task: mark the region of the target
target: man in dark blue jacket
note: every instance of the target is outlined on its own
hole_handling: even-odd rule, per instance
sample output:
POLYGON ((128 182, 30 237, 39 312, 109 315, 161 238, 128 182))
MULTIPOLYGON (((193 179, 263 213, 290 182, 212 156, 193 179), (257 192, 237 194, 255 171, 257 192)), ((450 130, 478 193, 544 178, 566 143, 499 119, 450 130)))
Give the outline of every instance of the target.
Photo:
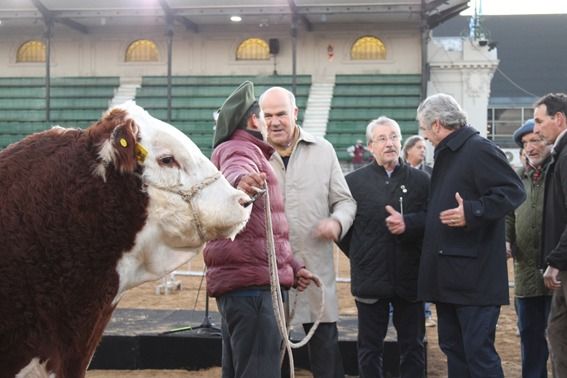
POLYGON ((418 285, 418 298, 437 304, 439 346, 447 356, 449 377, 459 378, 474 377, 504 377, 500 359, 494 347, 495 333, 501 305, 509 303, 505 239, 505 216, 526 200, 522 183, 508 162, 503 152, 493 143, 478 135, 478 131, 467 125, 466 115, 453 97, 445 94, 438 94, 429 97, 421 103, 417 110, 417 118, 421 132, 435 147, 434 156, 435 162, 431 178, 430 193, 418 285))
POLYGON ((567 369, 567 303, 567 201, 567 137, 567 94, 558 93, 545 95, 536 102, 534 112, 535 127, 534 132, 539 135, 548 143, 553 145, 551 162, 546 173, 544 205, 544 216, 542 232, 542 248, 544 261, 541 268, 546 268, 544 275, 545 285, 550 289, 554 290, 553 295, 547 331, 551 352, 551 358, 555 377, 567 377, 567 369))
POLYGON ((425 369, 424 346, 423 341, 425 332, 423 302, 417 300, 417 280, 429 184, 429 176, 423 171, 412 168, 400 159, 401 134, 398 122, 386 117, 380 117, 369 124, 366 131, 368 147, 375 161, 347 175, 346 180, 357 205, 357 210, 353 225, 340 243, 341 248, 350 257, 351 271, 351 292, 355 296, 358 313, 358 357, 360 378, 383 378, 383 344, 389 321, 389 305, 393 305, 393 319, 397 332, 400 349, 400 377, 405 378, 424 378, 425 369))

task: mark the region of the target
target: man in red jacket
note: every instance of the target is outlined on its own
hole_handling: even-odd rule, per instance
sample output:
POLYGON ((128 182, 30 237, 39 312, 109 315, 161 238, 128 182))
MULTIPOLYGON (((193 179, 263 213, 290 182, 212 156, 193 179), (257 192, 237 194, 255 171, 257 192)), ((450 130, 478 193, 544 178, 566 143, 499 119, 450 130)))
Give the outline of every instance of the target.
MULTIPOLYGON (((280 349, 283 342, 277 326, 271 299, 265 217, 266 197, 260 197, 254 204, 247 226, 232 241, 225 239, 208 242, 204 252, 204 257, 207 268, 207 290, 209 295, 216 298, 222 320, 223 351, 222 356, 222 377, 280 377, 280 349)), ((268 160, 274 149, 265 142, 266 129, 259 116, 260 109, 254 95, 253 83, 246 81, 231 94, 220 109, 214 137, 212 161, 232 185, 244 191, 251 196, 256 196, 261 188, 267 187, 269 192, 274 241, 280 285, 283 290, 295 287, 300 291, 305 289, 313 278, 312 274, 293 258, 288 238, 289 229, 284 210, 283 198, 274 172, 268 160)))

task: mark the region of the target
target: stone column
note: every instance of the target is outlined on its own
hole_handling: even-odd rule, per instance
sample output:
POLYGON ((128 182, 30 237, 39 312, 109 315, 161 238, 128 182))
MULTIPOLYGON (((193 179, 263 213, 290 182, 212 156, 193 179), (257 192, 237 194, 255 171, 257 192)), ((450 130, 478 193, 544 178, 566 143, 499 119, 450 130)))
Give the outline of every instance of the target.
POLYGON ((451 37, 449 38, 431 38, 428 48, 429 60, 431 73, 428 85, 428 95, 439 93, 446 93, 452 95, 461 105, 465 111, 470 124, 478 130, 482 136, 487 136, 487 110, 490 94, 490 84, 498 63, 496 48, 489 51, 489 47, 467 37, 451 37))

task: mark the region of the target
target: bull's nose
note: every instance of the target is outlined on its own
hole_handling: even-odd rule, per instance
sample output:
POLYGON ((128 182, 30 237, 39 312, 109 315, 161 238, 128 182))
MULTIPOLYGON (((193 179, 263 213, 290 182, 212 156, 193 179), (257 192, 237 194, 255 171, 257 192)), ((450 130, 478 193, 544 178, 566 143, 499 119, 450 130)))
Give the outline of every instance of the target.
POLYGON ((241 206, 245 208, 247 207, 254 202, 248 195, 243 193, 243 194, 238 197, 238 202, 241 206))
POLYGON ((266 193, 266 189, 255 189, 257 190, 255 194, 246 201, 240 203, 243 207, 247 207, 253 203, 259 198, 265 194, 266 193))

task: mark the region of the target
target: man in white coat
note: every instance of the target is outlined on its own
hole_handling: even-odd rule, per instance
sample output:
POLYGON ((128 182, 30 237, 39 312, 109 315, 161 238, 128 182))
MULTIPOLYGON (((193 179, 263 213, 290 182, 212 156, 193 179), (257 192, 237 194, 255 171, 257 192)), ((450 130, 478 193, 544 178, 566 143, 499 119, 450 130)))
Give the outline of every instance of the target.
MULTIPOLYGON (((311 370, 315 378, 344 377, 344 371, 338 343, 338 305, 336 293, 336 278, 333 260, 333 242, 343 237, 350 227, 356 212, 356 204, 349 190, 333 147, 329 142, 322 138, 312 136, 296 125, 298 111, 294 95, 289 91, 280 87, 272 87, 261 95, 259 102, 268 131, 268 141, 276 150, 270 161, 277 175, 285 200, 285 210, 290 228, 290 241, 294 255, 305 263, 306 268, 320 277, 324 285, 325 307, 321 322, 308 345, 311 370)), ((292 320, 293 324, 302 324, 306 334, 317 319, 321 301, 319 289, 310 287, 302 293, 292 290, 290 296, 291 311, 295 314, 292 320)))

